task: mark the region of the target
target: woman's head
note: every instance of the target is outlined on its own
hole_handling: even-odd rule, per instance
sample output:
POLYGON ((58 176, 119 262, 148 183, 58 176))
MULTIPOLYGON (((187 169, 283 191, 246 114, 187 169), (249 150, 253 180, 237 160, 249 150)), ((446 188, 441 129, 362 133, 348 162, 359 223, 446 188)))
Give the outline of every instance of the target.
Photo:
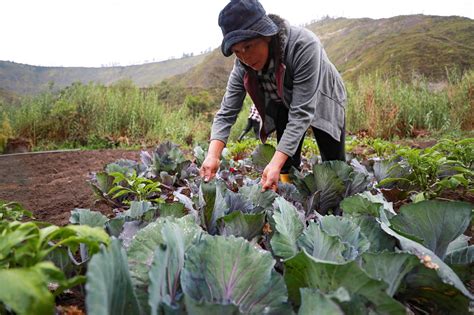
MULTIPOLYGON (((224 36, 221 47, 222 52, 225 56, 229 56, 235 52, 245 50, 245 45, 251 44, 254 48, 264 48, 263 45, 266 44, 268 50, 269 37, 277 34, 278 28, 274 22, 267 16, 265 11, 261 4, 256 0, 233 0, 220 12, 218 22, 224 36), (252 45, 257 44, 257 46, 252 45)), ((247 65, 251 66, 246 62, 243 60, 247 65)))
POLYGON ((267 62, 269 53, 269 44, 272 38, 268 37, 256 37, 251 39, 242 41, 232 45, 231 50, 236 56, 239 60, 248 66, 256 71, 262 70, 267 62))

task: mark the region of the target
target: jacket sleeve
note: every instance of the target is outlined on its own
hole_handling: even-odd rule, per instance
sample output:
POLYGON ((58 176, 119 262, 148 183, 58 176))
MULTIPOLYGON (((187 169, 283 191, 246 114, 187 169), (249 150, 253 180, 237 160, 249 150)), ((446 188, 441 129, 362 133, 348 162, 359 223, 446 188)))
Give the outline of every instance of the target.
POLYGON ((277 146, 277 150, 291 157, 295 154, 299 143, 312 122, 316 111, 317 97, 319 86, 323 54, 323 51, 318 39, 308 34, 306 34, 293 43, 293 47, 288 48, 293 50, 289 61, 293 71, 293 87, 292 100, 289 106, 288 122, 285 130, 277 146))
POLYGON ((246 94, 243 82, 244 70, 236 61, 230 74, 225 93, 221 103, 220 109, 219 109, 214 118, 212 127, 210 140, 219 140, 226 143, 229 136, 231 127, 233 126, 242 107, 246 94))

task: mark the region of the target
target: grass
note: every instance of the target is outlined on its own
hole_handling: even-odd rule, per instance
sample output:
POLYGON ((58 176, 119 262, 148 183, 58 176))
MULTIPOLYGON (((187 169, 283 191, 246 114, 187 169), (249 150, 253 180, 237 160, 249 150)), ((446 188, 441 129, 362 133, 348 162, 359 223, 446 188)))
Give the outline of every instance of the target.
POLYGON ((421 129, 436 134, 460 134, 464 131, 472 130, 474 123, 474 70, 461 75, 454 71, 448 75, 449 79, 444 88, 436 91, 425 78, 413 78, 412 83, 407 83, 396 77, 386 78, 376 75, 362 76, 355 84, 347 83, 349 103, 347 109, 347 129, 354 133, 364 130, 370 137, 379 137, 385 139, 392 139, 396 137, 406 137, 415 136, 421 129))
POLYGON ((157 142, 168 140, 181 144, 192 144, 194 140, 204 139, 208 137, 208 127, 211 123, 208 115, 202 114, 192 116, 187 108, 183 106, 178 107, 159 102, 159 90, 142 90, 128 82, 122 82, 109 87, 93 84, 84 85, 77 83, 57 93, 48 92, 32 98, 25 98, 19 106, 0 105, 0 110, 13 128, 13 136, 31 139, 35 147, 51 147, 60 148, 83 147, 107 147, 121 144, 136 145, 150 145, 157 142))
MULTIPOLYGON (((218 106, 220 96, 214 92, 210 93, 199 91, 186 95, 170 86, 161 85, 154 88, 141 89, 129 81, 122 81, 109 87, 91 83, 87 85, 76 83, 58 92, 45 92, 35 97, 23 98, 19 104, 10 104, 0 101, 0 115, 2 127, 0 145, 4 146, 6 137, 23 137, 31 140, 34 150, 68 148, 95 148, 151 146, 164 141, 171 141, 188 147, 209 139, 213 116, 218 106), (173 103, 167 100, 181 100, 180 104, 173 103)), ((433 88, 428 81, 421 77, 414 77, 410 84, 396 77, 387 78, 379 75, 362 76, 356 83, 347 82, 348 98, 346 123, 348 132, 355 133, 363 131, 370 137, 392 140, 416 135, 421 130, 436 135, 448 135, 458 136, 474 128, 474 70, 462 75, 455 71, 447 72, 448 82, 440 88, 433 88)), ((245 126, 251 101, 247 98, 243 108, 231 132, 229 141, 235 141, 245 126)), ((318 151, 314 141, 306 140, 307 150, 318 151)))

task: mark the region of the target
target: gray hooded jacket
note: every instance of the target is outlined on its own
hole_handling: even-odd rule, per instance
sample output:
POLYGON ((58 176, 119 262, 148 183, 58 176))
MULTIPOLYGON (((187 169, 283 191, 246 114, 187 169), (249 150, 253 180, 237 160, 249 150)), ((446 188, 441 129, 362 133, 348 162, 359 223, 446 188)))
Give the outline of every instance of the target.
MULTIPOLYGON (((274 15, 269 16, 280 28, 278 36, 280 49, 276 49, 275 56, 277 62, 275 73, 279 95, 289 110, 288 122, 282 137, 278 143, 277 150, 289 156, 293 156, 306 130, 311 126, 326 132, 339 142, 344 129, 346 94, 344 85, 341 77, 334 65, 330 62, 319 40, 315 34, 302 27, 290 26, 288 22, 274 15)), ((219 140, 226 143, 231 129, 242 107, 243 101, 248 91, 262 118, 260 129, 260 137, 264 143, 267 137, 274 129, 273 121, 267 115, 269 103, 264 97, 258 84, 255 71, 247 67, 236 58, 219 111, 215 115, 211 133, 211 140, 219 140)))

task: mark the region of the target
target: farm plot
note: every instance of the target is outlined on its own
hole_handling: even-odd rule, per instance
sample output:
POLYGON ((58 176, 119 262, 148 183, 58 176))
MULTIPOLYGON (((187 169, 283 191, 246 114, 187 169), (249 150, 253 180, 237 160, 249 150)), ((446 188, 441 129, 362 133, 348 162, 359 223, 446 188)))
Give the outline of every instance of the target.
POLYGON ((277 191, 260 192, 258 173, 274 149, 268 145, 259 145, 250 157, 226 155, 216 180, 204 184, 198 176, 198 168, 205 154, 204 148, 195 147, 192 162, 174 145, 165 142, 152 152, 143 152, 140 162, 123 159, 108 164, 90 180, 95 194, 115 210, 109 217, 88 209, 76 209, 71 212, 70 225, 61 227, 33 222, 20 222, 21 215, 30 215, 17 204, 5 203, 0 206, 1 213, 0 282, 10 284, 0 289, 1 310, 20 314, 53 313, 70 288, 81 287, 85 289, 85 310, 91 314, 315 314, 395 314, 468 314, 474 297, 470 291, 474 253, 470 240, 473 206, 470 202, 446 199, 447 192, 455 192, 459 199, 470 200, 473 190, 473 138, 458 142, 446 141, 426 150, 378 148, 378 157, 354 159, 349 162, 318 162, 316 158, 306 159, 301 171, 292 170, 292 184, 280 184, 277 191))

